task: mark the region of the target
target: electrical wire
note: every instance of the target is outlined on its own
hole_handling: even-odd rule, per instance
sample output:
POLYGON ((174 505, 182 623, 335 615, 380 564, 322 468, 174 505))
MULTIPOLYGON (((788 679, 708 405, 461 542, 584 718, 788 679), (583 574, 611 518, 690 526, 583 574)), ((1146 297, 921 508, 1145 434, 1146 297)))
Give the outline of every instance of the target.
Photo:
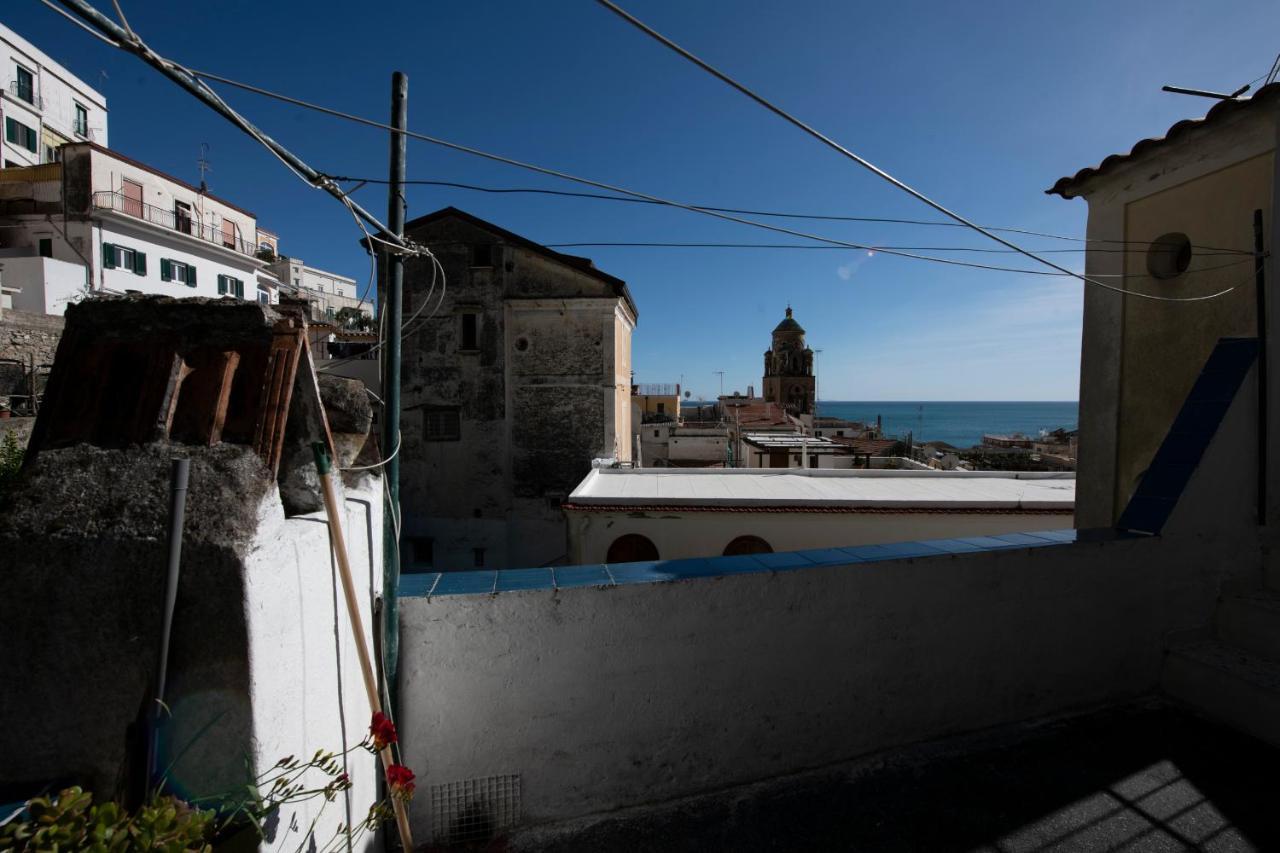
POLYGON ((1227 291, 1206 297, 1162 297, 1116 287, 1075 272, 1016 244, 977 224, 937 202, 802 121, 645 24, 610 0, 595 1, 641 31, 768 110, 862 167, 947 217, 1008 248, 1012 249, 1034 261, 1089 284, 1120 293, 1159 301, 1176 302, 1201 301, 1221 295, 1227 291))
POLYGON ((370 465, 362 466, 346 467, 338 469, 344 472, 352 472, 372 470, 379 468, 387 464, 396 457, 400 450, 402 433, 401 430, 397 429, 397 436, 396 445, 393 451, 390 455, 378 462, 370 465))
MULTIPOLYGON (((405 136, 482 158, 608 191, 648 200, 653 203, 682 209, 719 219, 810 240, 848 248, 875 251, 875 246, 830 238, 759 222, 674 201, 506 157, 420 133, 405 130, 405 136)), ((1056 269, 1057 273, 1002 267, 920 255, 914 253, 885 250, 883 254, 963 267, 1029 274, 1065 275, 1107 290, 1156 301, 1177 302, 1202 301, 1205 297, 1167 297, 1126 290, 1071 271, 1044 259, 1035 259, 1056 269)), ((318 105, 208 72, 192 70, 193 75, 210 79, 267 97, 368 126, 400 132, 391 125, 318 105)), ((1023 254, 1031 253, 994 235, 986 235, 1023 254)))
MULTIPOLYGON (((548 248, 625 247, 715 248, 805 249, 810 250, 843 250, 841 246, 802 244, 706 242, 666 242, 656 241, 602 242, 550 242, 541 244, 548 248)), ((1013 250, 981 247, 881 245, 873 247, 873 251, 891 250, 914 251, 940 251, 1001 254, 1014 252, 1013 250)), ((1082 253, 1145 254, 1147 250, 1074 248, 1037 250, 1046 253, 1082 253)), ((1244 263, 1254 256, 1254 252, 1241 250, 1197 251, 1196 256, 1244 256, 1244 263)))
MULTIPOLYGON (((868 223, 961 228, 966 227, 957 222, 864 216, 781 212, 696 204, 690 206, 699 210, 769 217, 823 221, 868 223)), ((617 195, 537 188, 499 188, 449 181, 419 179, 404 181, 408 185, 420 185, 453 188, 492 194, 532 194, 656 205, 661 203, 646 199, 617 195)), ((1145 246, 1155 245, 1155 241, 1120 240, 1103 238, 1083 238, 1013 227, 999 226, 981 226, 992 231, 1015 233, 1048 239, 1084 243, 1101 243, 1145 246)), ((388 184, 389 180, 335 175, 329 176, 337 182, 355 182, 359 184, 388 184)), ((1252 251, 1227 249, 1193 244, 1191 248, 1252 255, 1252 251)), ((1084 249, 1065 249, 1061 250, 1037 250, 1043 252, 1076 252, 1084 249)), ((987 249, 982 251, 1015 253, 1013 249, 987 249)))
POLYGON ((121 48, 123 45, 94 29, 87 24, 79 20, 65 10, 59 7, 50 0, 40 0, 45 6, 58 13, 90 34, 109 45, 116 48, 121 48))

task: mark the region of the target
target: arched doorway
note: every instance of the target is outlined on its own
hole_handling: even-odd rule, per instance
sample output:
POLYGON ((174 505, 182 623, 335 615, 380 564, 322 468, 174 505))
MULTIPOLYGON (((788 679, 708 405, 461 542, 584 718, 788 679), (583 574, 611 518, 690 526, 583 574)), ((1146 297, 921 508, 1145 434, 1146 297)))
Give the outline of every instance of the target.
POLYGON ((743 535, 732 540, 724 549, 723 556, 730 556, 756 554, 773 553, 773 549, 767 541, 757 536, 751 535, 743 535))
POLYGON ((613 541, 608 550, 606 557, 606 563, 620 563, 655 560, 659 559, 659 552, 653 542, 645 536, 638 534, 624 534, 613 541))

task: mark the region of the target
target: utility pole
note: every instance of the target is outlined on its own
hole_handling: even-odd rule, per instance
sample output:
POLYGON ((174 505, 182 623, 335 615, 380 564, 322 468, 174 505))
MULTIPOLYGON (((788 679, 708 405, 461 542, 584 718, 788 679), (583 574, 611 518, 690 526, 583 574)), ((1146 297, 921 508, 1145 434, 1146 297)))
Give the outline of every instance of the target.
MULTIPOLYGON (((401 351, 404 257, 399 251, 384 246, 384 288, 382 306, 386 312, 384 325, 386 338, 383 349, 383 394, 384 398, 382 448, 386 462, 383 473, 387 491, 387 504, 384 519, 383 553, 384 559, 382 627, 382 647, 388 695, 394 697, 398 660, 398 588, 400 575, 399 498, 400 491, 401 351)), ((403 237, 406 209, 404 186, 406 166, 407 77, 402 71, 393 72, 391 91, 391 124, 388 217, 388 229, 399 242, 403 237)))

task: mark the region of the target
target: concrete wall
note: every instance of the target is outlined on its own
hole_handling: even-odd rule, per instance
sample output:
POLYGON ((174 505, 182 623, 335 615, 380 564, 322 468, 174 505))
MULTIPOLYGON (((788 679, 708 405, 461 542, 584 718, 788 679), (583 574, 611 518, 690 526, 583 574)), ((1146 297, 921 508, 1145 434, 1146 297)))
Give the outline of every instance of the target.
POLYGON ((88 114, 88 125, 93 139, 104 146, 108 144, 108 119, 105 98, 34 45, 4 25, 0 23, 0 58, 4 63, 0 81, 5 87, 16 78, 15 66, 19 63, 36 75, 37 93, 44 104, 40 112, 42 125, 68 139, 79 139, 74 129, 74 105, 78 103, 84 106, 88 114))
POLYGON ((88 293, 86 274, 86 269, 83 265, 39 256, 31 257, 10 257, 0 258, 0 281, 4 286, 21 288, 21 292, 13 295, 13 309, 27 313, 43 315, 63 315, 68 305, 78 301, 88 293))
POLYGON ((239 279, 243 284, 244 298, 249 301, 257 300, 257 263, 252 258, 192 239, 176 232, 147 228, 140 223, 136 224, 125 218, 114 218, 93 229, 95 257, 97 261, 99 287, 106 292, 120 294, 130 290, 176 297, 200 296, 218 298, 218 275, 224 275, 239 279), (111 243, 147 254, 145 276, 124 268, 102 269, 102 243, 111 243), (197 270, 195 287, 175 280, 163 281, 161 275, 161 258, 192 265, 197 270))
MULTIPOLYGON (((370 719, 355 655, 355 645, 330 555, 327 526, 321 513, 284 518, 275 484, 251 450, 226 444, 204 450, 153 445, 112 452, 83 445, 36 456, 0 522, 0 548, 6 556, 0 607, 0 648, 21 665, 9 672, 1 694, 0 785, 76 781, 106 799, 121 787, 129 754, 126 730, 143 709, 156 662, 164 591, 169 457, 180 451, 193 457, 166 701, 173 714, 162 732, 161 761, 174 791, 189 798, 229 792, 290 754, 308 758, 320 749, 339 753, 361 741, 370 719)), ((374 479, 346 495, 344 523, 367 631, 381 579, 381 485, 374 479)), ((321 848, 340 822, 362 819, 376 795, 377 768, 372 755, 356 750, 344 759, 353 789, 326 806, 315 827, 321 848)), ((286 810, 268 849, 306 849, 305 836, 322 800, 286 810)))
MULTIPOLYGON (((1222 335, 1253 334, 1253 262, 1248 257, 1194 254, 1191 270, 1215 267, 1240 259, 1243 263, 1160 282, 1146 275, 1146 253, 1088 253, 1085 272, 1145 292, 1180 296, 1210 293, 1235 286, 1236 292, 1208 302, 1162 304, 1085 285, 1082 349, 1077 524, 1082 527, 1111 525, 1120 513, 1209 349, 1222 335)), ((1273 207, 1278 125, 1273 112, 1255 109, 1239 112, 1208 127, 1185 134, 1149 153, 1094 178, 1082 191, 1089 204, 1087 235, 1091 240, 1153 240, 1167 232, 1183 231, 1195 245, 1251 251, 1253 209, 1263 209, 1266 247, 1274 245, 1278 228, 1273 207)), ((1280 326, 1280 306, 1272 305, 1271 327, 1280 326)), ((1267 277, 1274 281, 1275 261, 1267 260, 1267 277)), ((1278 359, 1269 371, 1273 377, 1280 368, 1278 359)), ((1280 377, 1272 392, 1280 392, 1280 377)))
MULTIPOLYGON (((827 765, 910 742, 1127 699, 1156 691, 1168 637, 1208 625, 1223 584, 1258 584, 1276 543, 1260 539, 1253 513, 1256 455, 1256 391, 1247 378, 1159 537, 1083 531, 1074 543, 945 554, 919 547, 861 553, 862 563, 834 550, 668 564, 622 564, 596 580, 558 568, 553 589, 520 576, 483 578, 402 602, 403 737, 409 761, 429 763, 422 787, 499 774, 521 775, 525 824, 552 822, 696 794, 827 765)), ((426 800, 412 810, 418 834, 433 830, 426 800)))
POLYGON ((733 539, 749 535, 763 538, 776 552, 928 539, 942 539, 1072 527, 1072 513, 884 512, 758 512, 657 510, 620 512, 567 510, 570 562, 576 564, 604 564, 610 544, 624 534, 640 534, 654 542, 661 559, 720 556, 733 539))

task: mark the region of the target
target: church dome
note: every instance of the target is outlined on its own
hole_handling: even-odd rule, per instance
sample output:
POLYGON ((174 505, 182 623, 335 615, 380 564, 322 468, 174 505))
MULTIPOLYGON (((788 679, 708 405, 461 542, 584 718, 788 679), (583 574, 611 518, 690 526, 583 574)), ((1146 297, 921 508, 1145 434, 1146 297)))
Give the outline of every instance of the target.
POLYGON ((792 310, 789 305, 786 310, 786 318, 774 328, 774 333, 783 332, 797 332, 803 334, 805 330, 800 325, 792 316, 792 310))

